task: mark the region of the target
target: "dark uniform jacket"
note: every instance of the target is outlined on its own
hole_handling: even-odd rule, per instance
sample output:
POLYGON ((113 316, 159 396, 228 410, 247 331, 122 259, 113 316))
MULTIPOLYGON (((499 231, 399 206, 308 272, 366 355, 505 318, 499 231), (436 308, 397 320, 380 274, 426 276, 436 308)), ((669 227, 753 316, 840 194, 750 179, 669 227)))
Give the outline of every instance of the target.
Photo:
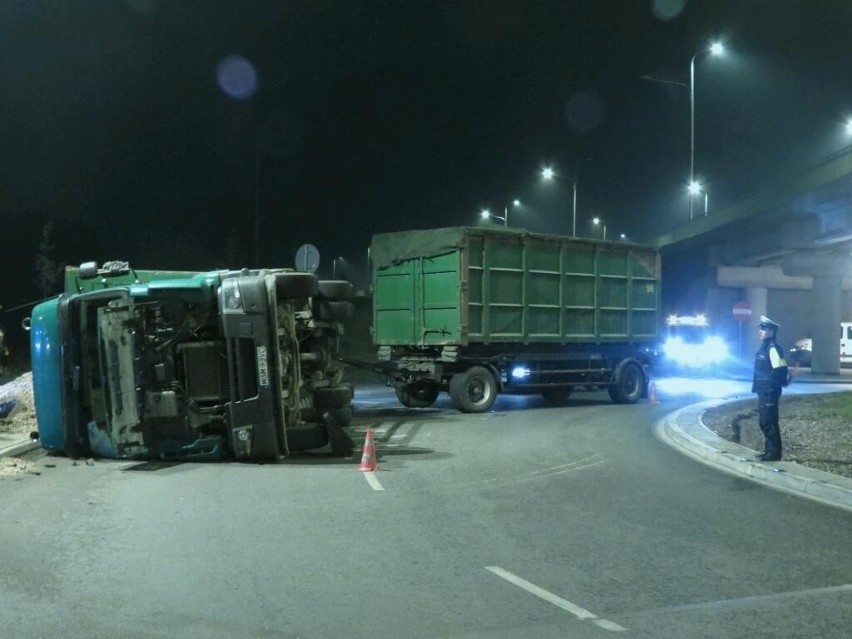
POLYGON ((783 351, 772 338, 763 340, 763 341, 755 356, 752 392, 773 392, 780 394, 783 388, 789 384, 789 371, 783 356, 783 351))

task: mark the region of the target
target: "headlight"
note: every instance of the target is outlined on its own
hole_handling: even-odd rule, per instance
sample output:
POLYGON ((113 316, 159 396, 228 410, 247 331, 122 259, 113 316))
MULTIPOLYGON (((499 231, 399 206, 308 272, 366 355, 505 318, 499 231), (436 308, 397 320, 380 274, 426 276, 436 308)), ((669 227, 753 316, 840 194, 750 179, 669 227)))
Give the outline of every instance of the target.
POLYGON ((515 379, 522 379, 528 377, 530 373, 529 369, 525 367, 515 367, 512 371, 512 377, 515 379))
POLYGON ((243 305, 238 283, 236 278, 223 280, 221 291, 223 310, 239 310, 243 308, 243 305))

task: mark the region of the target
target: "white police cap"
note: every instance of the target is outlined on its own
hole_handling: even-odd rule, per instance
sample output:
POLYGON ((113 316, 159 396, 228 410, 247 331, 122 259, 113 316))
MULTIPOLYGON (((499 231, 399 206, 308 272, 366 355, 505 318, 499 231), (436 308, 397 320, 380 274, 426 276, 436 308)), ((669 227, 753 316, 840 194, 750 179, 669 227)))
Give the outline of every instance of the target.
POLYGON ((777 330, 781 326, 775 322, 764 315, 760 315, 760 322, 759 326, 772 328, 777 330))

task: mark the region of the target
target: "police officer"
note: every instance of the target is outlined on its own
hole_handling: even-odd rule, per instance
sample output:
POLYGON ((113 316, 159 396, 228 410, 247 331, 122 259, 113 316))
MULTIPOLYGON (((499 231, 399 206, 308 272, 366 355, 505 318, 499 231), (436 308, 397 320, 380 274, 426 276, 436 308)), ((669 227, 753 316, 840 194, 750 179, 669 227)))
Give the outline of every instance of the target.
POLYGON ((759 461, 777 461, 781 459, 782 449, 779 422, 779 400, 783 387, 787 386, 790 380, 788 368, 783 356, 783 351, 775 341, 778 324, 762 314, 758 329, 762 343, 755 356, 752 391, 758 395, 759 425, 765 439, 764 452, 756 456, 759 461))

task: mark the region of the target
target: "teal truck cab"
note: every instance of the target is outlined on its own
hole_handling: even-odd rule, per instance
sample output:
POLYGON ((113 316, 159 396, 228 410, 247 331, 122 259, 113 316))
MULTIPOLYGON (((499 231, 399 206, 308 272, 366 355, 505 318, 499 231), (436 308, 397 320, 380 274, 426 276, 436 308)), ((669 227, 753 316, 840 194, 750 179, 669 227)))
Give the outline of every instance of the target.
POLYGON ((35 306, 30 319, 32 367, 39 437, 44 449, 79 456, 137 459, 217 459, 228 455, 240 460, 276 460, 295 452, 330 446, 337 455, 351 452, 351 442, 341 429, 351 418, 352 386, 342 381, 342 368, 333 361, 335 346, 343 329, 341 321, 351 313, 351 284, 339 280, 319 281, 313 274, 281 269, 197 272, 135 271, 125 263, 113 262, 98 270, 93 263, 66 272, 66 293, 35 306))

